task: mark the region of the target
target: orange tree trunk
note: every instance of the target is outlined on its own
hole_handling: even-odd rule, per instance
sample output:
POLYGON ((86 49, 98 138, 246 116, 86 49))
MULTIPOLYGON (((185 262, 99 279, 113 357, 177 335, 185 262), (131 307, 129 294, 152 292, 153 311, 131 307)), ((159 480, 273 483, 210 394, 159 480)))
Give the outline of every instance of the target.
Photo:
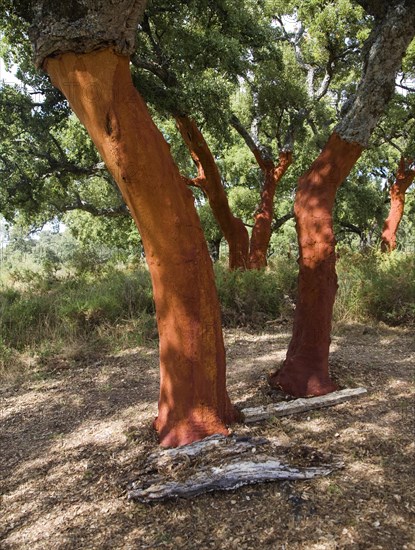
POLYGON ((404 212, 405 198, 405 194, 415 177, 415 170, 407 167, 407 159, 401 158, 396 177, 396 180, 390 190, 390 210, 388 216, 385 220, 381 237, 381 248, 382 252, 390 252, 396 249, 397 244, 396 239, 396 234, 404 212))
POLYGON ((401 65, 403 56, 415 33, 415 13, 412 0, 403 0, 398 3, 364 3, 364 8, 376 15, 376 23, 364 47, 363 73, 354 98, 319 156, 299 181, 295 204, 295 213, 300 254, 298 293, 292 338, 285 361, 280 371, 271 376, 270 383, 295 396, 319 395, 327 393, 336 387, 329 377, 328 360, 332 311, 337 287, 332 212, 336 191, 359 157, 364 147, 368 146, 370 137, 388 102, 394 93, 396 74, 401 65))
POLYGON ((249 259, 249 265, 250 269, 260 269, 266 267, 267 263, 267 253, 272 232, 272 225, 274 213, 274 198, 277 185, 291 164, 292 162, 292 153, 281 151, 279 157, 279 163, 276 168, 273 162, 267 162, 255 155, 257 161, 264 173, 264 183, 260 199, 260 203, 255 216, 254 225, 251 237, 249 259))
POLYGON ((334 132, 319 156, 313 163, 308 171, 300 178, 294 208, 300 252, 299 263, 298 298, 295 315, 292 339, 289 346, 286 359, 281 370, 271 376, 270 380, 271 386, 280 387, 287 393, 294 396, 321 395, 337 389, 329 377, 328 360, 332 313, 337 287, 337 278, 335 268, 335 239, 333 229, 332 212, 336 191, 358 159, 363 149, 360 145, 343 140, 334 132))
POLYGON ((229 269, 246 269, 248 261, 249 237, 246 228, 241 220, 233 215, 230 209, 226 193, 223 187, 219 171, 213 156, 201 132, 194 121, 189 116, 175 116, 177 126, 188 149, 198 169, 198 176, 195 182, 206 194, 213 213, 229 246, 229 269))
POLYGON ((160 387, 159 412, 155 424, 162 446, 182 445, 214 433, 227 433, 226 423, 233 422, 236 414, 230 403, 225 386, 225 354, 221 329, 220 310, 214 283, 212 265, 194 204, 192 193, 185 185, 172 158, 167 144, 153 122, 143 101, 132 84, 128 57, 115 54, 111 49, 82 54, 69 53, 46 59, 45 67, 55 85, 65 94, 78 117, 85 126, 117 183, 141 233, 152 280, 160 340, 160 387))

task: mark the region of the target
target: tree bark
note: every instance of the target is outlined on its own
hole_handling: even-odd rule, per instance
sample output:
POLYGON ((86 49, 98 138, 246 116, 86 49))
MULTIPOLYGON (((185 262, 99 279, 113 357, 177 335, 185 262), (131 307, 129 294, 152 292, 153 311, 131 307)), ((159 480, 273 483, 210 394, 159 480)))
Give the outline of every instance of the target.
POLYGON ((404 212, 405 200, 405 194, 415 177, 415 169, 410 167, 411 161, 402 157, 400 161, 396 177, 396 180, 390 189, 390 210, 388 216, 385 220, 381 237, 381 248, 382 252, 390 252, 396 249, 397 243, 396 234, 404 212))
POLYGON ((230 120, 230 123, 243 139, 253 154, 257 163, 263 174, 264 179, 259 204, 254 217, 254 224, 250 242, 249 259, 249 269, 261 269, 267 266, 267 252, 272 232, 272 228, 274 209, 273 205, 276 188, 280 181, 292 162, 292 148, 280 151, 278 165, 276 166, 271 152, 265 147, 261 147, 251 134, 246 129, 237 116, 233 115, 230 120))
POLYGON ((217 165, 208 145, 194 120, 185 115, 176 115, 175 118, 177 126, 198 170, 197 185, 203 190, 207 197, 213 213, 229 246, 229 266, 230 270, 239 269, 246 269, 248 262, 249 236, 243 222, 232 214, 217 165))
POLYGON ((300 252, 299 264, 298 299, 295 314, 293 334, 284 364, 281 370, 270 377, 271 386, 281 387, 286 393, 295 396, 312 396, 322 395, 336 389, 336 385, 330 380, 328 365, 332 311, 337 289, 337 278, 335 268, 335 241, 332 218, 332 212, 336 191, 358 159, 363 149, 359 144, 345 142, 334 132, 325 147, 306 173, 300 178, 294 208, 300 252))
POLYGON ((160 387, 159 412, 155 424, 162 446, 177 446, 192 442, 214 433, 227 434, 226 424, 236 420, 236 414, 227 395, 225 383, 225 354, 221 327, 220 310, 214 282, 213 270, 191 192, 185 185, 172 158, 167 144, 154 124, 142 99, 132 84, 128 57, 117 55, 111 48, 84 54, 68 53, 46 60, 45 67, 53 82, 66 96, 72 108, 86 128, 118 185, 140 231, 152 279, 160 341, 160 387))
POLYGON ((255 156, 260 167, 264 174, 264 184, 261 194, 259 206, 255 215, 254 225, 251 237, 249 259, 249 265, 250 269, 261 269, 267 266, 267 252, 272 232, 272 227, 274 211, 274 197, 277 186, 280 181, 292 162, 292 152, 288 151, 281 151, 279 155, 279 163, 276 167, 272 161, 267 162, 256 155, 255 156))
POLYGON ((276 480, 296 480, 311 479, 320 475, 327 475, 335 469, 345 466, 338 456, 326 455, 309 447, 294 448, 281 446, 278 441, 257 437, 237 436, 225 437, 221 435, 215 435, 198 442, 176 449, 166 449, 149 455, 142 465, 139 478, 128 483, 128 498, 148 503, 178 497, 191 498, 210 491, 237 489, 242 486, 276 480))
POLYGON ((394 91, 396 74, 400 67, 403 56, 415 33, 415 12, 412 0, 399 0, 389 6, 383 18, 378 22, 365 44, 363 72, 354 100, 346 114, 309 170, 300 178, 295 203, 295 213, 300 254, 299 265, 298 295, 292 337, 284 364, 281 369, 270 377, 270 384, 281 388, 287 393, 297 397, 326 394, 337 387, 330 379, 328 360, 332 314, 337 287, 337 277, 335 267, 335 239, 333 229, 332 211, 337 189, 349 173, 369 141, 370 136, 394 91))

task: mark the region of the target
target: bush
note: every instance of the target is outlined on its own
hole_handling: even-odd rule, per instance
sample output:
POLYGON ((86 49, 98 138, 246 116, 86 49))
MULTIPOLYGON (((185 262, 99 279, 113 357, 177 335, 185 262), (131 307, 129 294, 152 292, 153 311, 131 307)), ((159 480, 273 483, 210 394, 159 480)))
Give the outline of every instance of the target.
POLYGON ((350 321, 381 321, 391 325, 410 324, 415 324, 415 258, 411 255, 396 251, 391 254, 381 254, 375 251, 365 255, 342 250, 338 264, 339 288, 335 308, 335 320, 350 321))
MULTIPOLYGON (((154 305, 149 272, 141 266, 135 270, 107 268, 106 273, 85 273, 79 277, 52 281, 48 288, 32 279, 28 288, 17 285, 0 288, 0 371, 10 370, 21 352, 35 352, 39 355, 46 348, 58 353, 60 348, 79 341, 119 348, 128 345, 138 345, 157 336, 154 305)), ((415 324, 415 259, 411 256, 399 251, 389 255, 376 253, 362 254, 340 249, 340 259, 338 263, 339 289, 335 306, 335 321, 385 322, 392 325, 415 324)), ((223 321, 226 326, 248 326, 263 327, 269 321, 286 319, 292 315, 297 284, 297 265, 294 258, 275 257, 268 269, 260 271, 231 271, 219 264, 215 265, 216 280, 223 313, 223 321)))
POLYGON ((143 317, 145 321, 143 326, 149 327, 149 317, 153 319, 152 324, 154 328, 154 308, 149 274, 145 269, 134 273, 112 270, 105 275, 99 277, 87 276, 56 282, 48 292, 37 290, 19 292, 9 289, 0 292, 1 331, 5 344, 19 350, 46 340, 60 339, 64 340, 80 337, 88 337, 98 333, 97 328, 105 325, 123 323, 143 317))
POLYGON ((277 318, 281 314, 284 304, 284 290, 280 288, 278 279, 273 272, 265 270, 257 271, 229 271, 218 263, 215 267, 216 281, 219 297, 221 303, 223 320, 224 324, 228 326, 263 325, 269 320, 277 318))

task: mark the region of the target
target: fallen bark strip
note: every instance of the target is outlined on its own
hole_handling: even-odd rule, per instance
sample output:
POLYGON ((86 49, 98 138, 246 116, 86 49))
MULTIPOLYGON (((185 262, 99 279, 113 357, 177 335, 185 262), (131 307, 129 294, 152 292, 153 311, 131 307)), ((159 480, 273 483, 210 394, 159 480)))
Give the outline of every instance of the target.
POLYGON ((151 502, 180 497, 189 498, 211 491, 236 489, 244 485, 281 480, 305 480, 327 475, 334 470, 343 466, 338 457, 329 456, 309 447, 282 446, 277 439, 269 439, 258 437, 232 435, 228 437, 218 434, 197 442, 174 449, 166 449, 150 454, 141 468, 140 478, 129 484, 128 498, 143 502, 151 502))
POLYGON ((272 404, 265 406, 246 408, 241 411, 244 416, 244 423, 254 423, 274 417, 287 416, 292 414, 296 414, 320 408, 336 405, 361 396, 367 393, 366 388, 360 387, 361 388, 345 389, 329 393, 323 396, 307 398, 299 398, 291 401, 272 404))
POLYGON ((275 441, 261 437, 241 436, 234 435, 229 437, 219 434, 214 434, 194 443, 175 448, 168 449, 164 449, 149 455, 146 461, 145 471, 153 471, 168 467, 175 465, 181 461, 192 459, 212 451, 216 453, 220 453, 221 459, 227 456, 236 455, 253 450, 254 453, 259 446, 275 445, 275 441))
POLYGON ((280 480, 302 480, 311 479, 317 476, 325 476, 332 472, 333 468, 323 467, 295 468, 269 457, 257 457, 257 460, 247 460, 229 464, 218 467, 214 466, 201 469, 186 479, 179 481, 169 481, 157 479, 147 487, 140 487, 140 483, 134 482, 128 494, 128 498, 144 502, 149 502, 163 500, 177 497, 188 498, 216 490, 233 490, 245 485, 280 480))

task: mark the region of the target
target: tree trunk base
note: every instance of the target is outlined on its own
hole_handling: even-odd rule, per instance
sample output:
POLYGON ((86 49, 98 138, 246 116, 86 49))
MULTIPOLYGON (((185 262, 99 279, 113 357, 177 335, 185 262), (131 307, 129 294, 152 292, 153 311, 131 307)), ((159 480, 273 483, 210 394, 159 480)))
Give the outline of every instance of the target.
POLYGON ((205 409, 194 410, 183 420, 179 420, 172 418, 164 418, 160 415, 155 419, 153 425, 159 436, 159 442, 162 447, 177 447, 190 444, 201 440, 214 434, 221 434, 225 436, 229 434, 226 426, 243 420, 243 416, 238 409, 230 405, 223 420, 213 411, 205 409))
POLYGON ((274 388, 280 389, 288 395, 295 397, 308 397, 325 395, 338 390, 338 387, 331 379, 326 368, 319 368, 314 365, 306 365, 292 359, 285 361, 281 369, 269 377, 269 384, 274 388))

